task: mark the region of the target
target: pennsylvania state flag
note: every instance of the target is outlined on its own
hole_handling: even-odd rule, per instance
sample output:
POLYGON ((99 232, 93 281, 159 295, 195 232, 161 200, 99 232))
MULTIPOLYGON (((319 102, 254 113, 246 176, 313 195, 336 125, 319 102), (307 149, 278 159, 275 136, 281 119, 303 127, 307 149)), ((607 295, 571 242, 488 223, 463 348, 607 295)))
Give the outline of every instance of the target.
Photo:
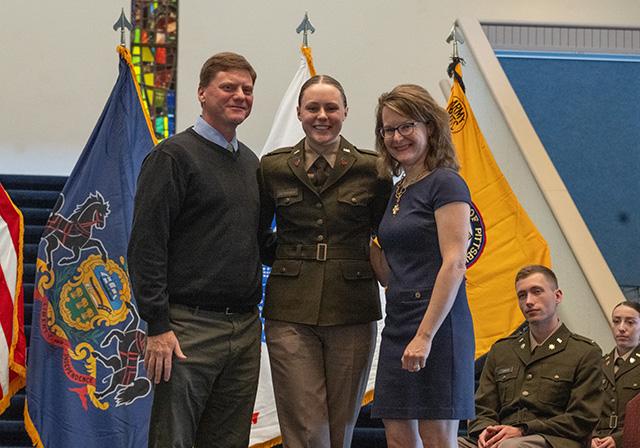
POLYGON ((128 51, 118 46, 120 57, 118 79, 94 130, 48 219, 39 247, 36 271, 33 318, 27 373, 27 405, 25 409, 25 424, 35 446, 51 448, 117 448, 146 446, 152 387, 143 368, 145 328, 138 314, 130 286, 125 255, 131 226, 135 185, 142 161, 155 144, 148 117, 142 105, 128 51))
POLYGON ((459 60, 455 60, 450 70, 454 78, 449 101, 447 106, 454 145, 461 164, 461 174, 469 186, 473 203, 471 213, 472 230, 467 256, 467 294, 473 318, 476 341, 476 358, 487 352, 495 341, 512 333, 525 320, 519 309, 515 291, 514 280, 517 271, 525 265, 536 264, 550 266, 551 261, 548 246, 520 204, 493 157, 479 128, 463 89, 459 60))

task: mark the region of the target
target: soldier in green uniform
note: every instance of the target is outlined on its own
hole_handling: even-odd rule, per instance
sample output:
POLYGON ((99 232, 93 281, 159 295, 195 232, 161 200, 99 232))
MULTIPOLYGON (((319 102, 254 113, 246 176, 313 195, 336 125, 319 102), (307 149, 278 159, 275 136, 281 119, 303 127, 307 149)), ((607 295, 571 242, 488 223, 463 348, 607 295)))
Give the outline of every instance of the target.
POLYGON ((516 276, 516 288, 519 306, 528 324, 524 332, 497 341, 489 351, 476 394, 476 418, 468 423, 468 439, 459 439, 459 447, 502 448, 528 447, 581 448, 587 446, 600 414, 603 397, 601 388, 600 349, 593 341, 573 333, 558 319, 557 308, 563 297, 554 273, 544 266, 533 265, 522 268, 516 276))
MULTIPOLYGON (((261 194, 262 222, 271 222, 275 210, 277 239, 275 258, 267 285, 263 314, 277 410, 284 446, 292 448, 348 448, 366 386, 375 344, 376 322, 381 316, 378 287, 369 261, 371 236, 376 230, 387 203, 392 180, 379 178, 376 169, 377 153, 355 147, 339 134, 347 114, 346 97, 341 85, 333 78, 322 75, 313 77, 303 85, 299 98, 298 115, 306 137, 293 147, 278 149, 262 157, 259 174, 261 194)), ((270 264, 269 255, 263 252, 264 263, 270 264)))
POLYGON ((591 448, 622 448, 626 404, 640 392, 640 304, 628 301, 624 301, 617 305, 612 312, 612 329, 617 346, 603 358, 603 372, 602 387, 605 397, 600 418, 591 444, 591 448))

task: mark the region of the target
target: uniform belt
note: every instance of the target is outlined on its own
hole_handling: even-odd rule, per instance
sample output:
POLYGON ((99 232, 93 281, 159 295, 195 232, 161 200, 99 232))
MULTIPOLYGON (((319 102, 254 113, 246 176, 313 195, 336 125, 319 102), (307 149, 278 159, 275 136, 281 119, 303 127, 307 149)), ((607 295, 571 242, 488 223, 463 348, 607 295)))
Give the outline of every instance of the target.
POLYGON ((350 259, 367 260, 369 255, 368 248, 364 245, 359 247, 337 246, 330 245, 323 243, 319 243, 315 245, 278 245, 276 251, 276 258, 281 259, 304 259, 321 261, 325 261, 331 259, 350 259))
POLYGON ((596 429, 600 430, 605 429, 614 429, 618 427, 618 420, 619 416, 615 414, 605 417, 601 417, 596 429))

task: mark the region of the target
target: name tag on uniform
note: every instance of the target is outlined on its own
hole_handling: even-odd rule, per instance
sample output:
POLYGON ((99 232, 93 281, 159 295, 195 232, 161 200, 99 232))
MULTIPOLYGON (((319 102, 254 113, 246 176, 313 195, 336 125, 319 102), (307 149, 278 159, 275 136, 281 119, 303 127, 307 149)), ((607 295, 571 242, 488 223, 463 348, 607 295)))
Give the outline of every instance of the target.
POLYGON ((289 189, 281 189, 276 191, 276 198, 281 198, 286 197, 297 196, 300 189, 296 188, 291 188, 289 189))

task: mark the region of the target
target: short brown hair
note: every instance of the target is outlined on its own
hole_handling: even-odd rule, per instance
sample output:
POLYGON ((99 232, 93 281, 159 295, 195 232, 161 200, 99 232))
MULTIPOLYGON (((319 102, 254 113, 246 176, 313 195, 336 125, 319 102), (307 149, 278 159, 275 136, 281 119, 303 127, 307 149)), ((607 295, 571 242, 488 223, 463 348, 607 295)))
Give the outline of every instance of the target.
POLYGON ((428 147, 425 162, 425 168, 430 171, 440 167, 444 167, 459 171, 459 166, 452 140, 449 124, 449 117, 447 112, 437 104, 427 90, 420 86, 412 84, 402 84, 397 86, 390 92, 385 92, 379 97, 376 112, 376 123, 375 128, 376 148, 379 153, 378 169, 382 175, 390 172, 397 176, 401 168, 399 162, 394 159, 387 150, 383 138, 380 134, 380 130, 383 126, 382 117, 382 111, 386 107, 410 119, 426 124, 430 131, 427 143, 428 147))
POLYGON ((199 86, 201 88, 206 88, 219 72, 234 70, 244 70, 248 71, 254 83, 258 75, 248 61, 241 55, 231 52, 223 52, 214 55, 207 59, 201 68, 199 86))
POLYGON ((549 268, 545 266, 541 265, 529 265, 524 267, 519 270, 515 277, 515 283, 532 275, 538 273, 542 274, 552 285, 554 289, 558 289, 558 281, 556 276, 554 272, 549 268))
POLYGON ((302 101, 303 95, 306 89, 315 84, 328 84, 336 88, 340 92, 343 102, 344 107, 347 108, 347 100, 345 92, 340 82, 334 78, 328 75, 315 75, 307 80, 301 87, 298 99, 298 106, 300 106, 302 101))

